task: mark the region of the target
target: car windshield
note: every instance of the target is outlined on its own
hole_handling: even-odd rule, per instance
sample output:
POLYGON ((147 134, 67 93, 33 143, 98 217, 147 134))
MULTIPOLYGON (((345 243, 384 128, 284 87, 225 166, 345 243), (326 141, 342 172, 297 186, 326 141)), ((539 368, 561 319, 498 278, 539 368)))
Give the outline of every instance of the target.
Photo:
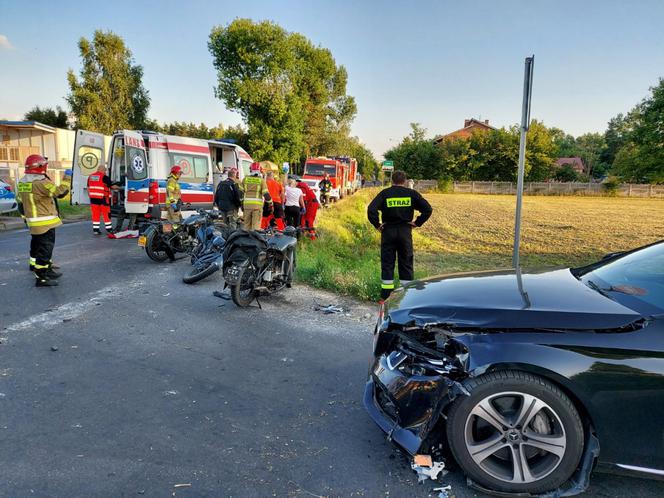
POLYGON ((659 243, 619 258, 582 275, 581 280, 591 288, 612 298, 623 296, 648 304, 664 311, 664 243, 659 243))
POLYGON ((310 163, 305 164, 305 170, 304 174, 312 176, 324 176, 325 173, 328 173, 331 177, 335 175, 335 165, 329 165, 310 163))

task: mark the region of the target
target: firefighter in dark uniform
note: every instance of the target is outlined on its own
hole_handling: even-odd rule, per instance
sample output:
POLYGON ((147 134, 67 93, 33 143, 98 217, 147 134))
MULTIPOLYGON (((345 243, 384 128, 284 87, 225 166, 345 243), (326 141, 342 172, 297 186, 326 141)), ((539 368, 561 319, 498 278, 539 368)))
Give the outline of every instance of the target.
POLYGON ((416 191, 406 187, 407 176, 403 171, 394 171, 392 175, 392 186, 381 191, 370 204, 367 212, 369 221, 372 225, 381 231, 381 298, 386 299, 394 289, 394 271, 395 261, 398 255, 398 265, 399 279, 402 286, 414 280, 413 257, 412 229, 421 226, 428 220, 432 213, 431 205, 416 191), (420 215, 413 221, 414 211, 419 211, 420 215))

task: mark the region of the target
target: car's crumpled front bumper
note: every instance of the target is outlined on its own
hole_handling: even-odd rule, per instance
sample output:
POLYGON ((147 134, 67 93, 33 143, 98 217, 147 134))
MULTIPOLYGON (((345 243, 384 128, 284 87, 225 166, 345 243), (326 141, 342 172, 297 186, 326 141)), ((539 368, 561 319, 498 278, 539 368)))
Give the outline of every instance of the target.
POLYGON ((443 375, 409 375, 402 372, 390 362, 391 355, 381 355, 375 360, 365 387, 364 404, 367 411, 380 428, 388 435, 388 439, 393 441, 412 455, 421 452, 426 441, 437 421, 441 412, 457 395, 456 383, 443 375))

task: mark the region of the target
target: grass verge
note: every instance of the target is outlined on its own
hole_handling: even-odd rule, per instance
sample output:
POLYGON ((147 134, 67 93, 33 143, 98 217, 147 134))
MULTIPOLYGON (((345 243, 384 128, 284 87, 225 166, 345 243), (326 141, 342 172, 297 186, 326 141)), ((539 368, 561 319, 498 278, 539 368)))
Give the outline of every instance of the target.
MULTIPOLYGON (((522 267, 529 268, 576 266, 590 262, 609 252, 637 247, 664 238, 664 201, 659 199, 589 197, 566 197, 526 196, 524 200, 522 230, 522 267)), ((431 193, 425 196, 433 206, 434 214, 427 224, 414 232, 416 278, 421 278, 437 274, 511 267, 515 200, 513 196, 500 195, 444 194, 431 193)), ((366 208, 378 189, 366 189, 319 212, 317 223, 320 238, 315 241, 302 240, 299 248, 298 279, 311 285, 364 299, 377 300, 380 290, 379 233, 366 221, 366 208)))

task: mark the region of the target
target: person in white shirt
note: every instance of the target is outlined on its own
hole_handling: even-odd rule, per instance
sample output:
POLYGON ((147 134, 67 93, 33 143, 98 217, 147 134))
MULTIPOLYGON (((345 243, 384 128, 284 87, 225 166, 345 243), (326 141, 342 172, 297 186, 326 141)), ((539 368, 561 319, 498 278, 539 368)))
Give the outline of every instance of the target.
POLYGON ((285 189, 285 209, 286 225, 296 227, 296 228, 300 226, 300 216, 306 213, 302 189, 297 188, 295 180, 291 178, 288 183, 285 189))

